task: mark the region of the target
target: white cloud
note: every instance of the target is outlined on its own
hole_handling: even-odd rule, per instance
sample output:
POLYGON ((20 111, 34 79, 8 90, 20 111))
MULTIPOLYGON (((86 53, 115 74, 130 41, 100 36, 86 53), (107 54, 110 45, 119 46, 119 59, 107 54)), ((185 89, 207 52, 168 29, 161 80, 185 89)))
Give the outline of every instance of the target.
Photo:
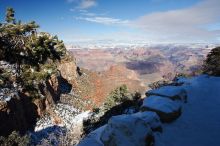
POLYGON ((98 15, 94 13, 86 12, 88 13, 83 13, 81 14, 87 16, 92 17, 98 15))
POLYGON ((70 9, 70 11, 75 11, 76 8, 77 9, 82 9, 80 10, 87 9, 88 9, 92 7, 97 6, 97 4, 98 4, 96 0, 65 0, 69 3, 76 3, 77 5, 75 8, 75 9, 70 9))
MULTIPOLYGON (((159 42, 216 42, 220 42, 220 26, 215 24, 220 24, 220 17, 219 12, 220 0, 204 0, 190 7, 186 8, 161 12, 155 12, 145 15, 133 20, 125 20, 121 19, 93 13, 91 13, 85 9, 97 5, 95 4, 83 4, 82 1, 86 2, 91 1, 96 1, 94 0, 69 0, 72 1, 77 1, 82 3, 78 6, 79 10, 81 16, 77 17, 74 19, 85 21, 107 25, 115 25, 119 26, 120 25, 125 26, 123 31, 126 32, 126 30, 130 29, 134 30, 128 35, 122 35, 123 38, 129 36, 130 40, 139 39, 143 39, 148 41, 159 42), (215 28, 210 28, 210 26, 215 26, 215 28)), ((109 36, 114 38, 112 33, 109 36)), ((162 1, 160 0, 153 0, 156 1, 162 1)))
POLYGON ((205 0, 191 7, 183 9, 167 11, 165 12, 157 12, 149 14, 146 15, 141 17, 134 21, 133 22, 133 26, 145 31, 147 36, 160 40, 160 39, 167 40, 172 40, 197 41, 215 41, 218 39, 216 38, 220 36, 219 30, 211 30, 207 29, 207 26, 211 24, 218 23, 220 22, 219 8, 220 4, 220 0, 205 0))
POLYGON ((102 17, 96 16, 94 17, 76 17, 77 20, 82 20, 91 22, 103 24, 108 25, 125 25, 129 24, 129 20, 124 20, 108 17, 102 17))
POLYGON ((96 6, 97 4, 96 0, 81 0, 81 2, 79 6, 80 9, 86 9, 96 6))

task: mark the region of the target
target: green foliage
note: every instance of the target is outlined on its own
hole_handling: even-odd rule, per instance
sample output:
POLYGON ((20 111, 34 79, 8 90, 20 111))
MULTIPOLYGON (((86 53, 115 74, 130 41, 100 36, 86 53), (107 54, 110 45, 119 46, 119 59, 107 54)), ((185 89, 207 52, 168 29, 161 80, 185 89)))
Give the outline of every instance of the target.
POLYGON ((22 73, 20 77, 21 82, 23 89, 29 92, 32 96, 32 98, 38 98, 40 97, 39 93, 40 93, 38 88, 40 83, 42 83, 46 80, 52 75, 50 74, 55 74, 57 71, 56 66, 55 64, 51 64, 47 63, 47 64, 42 65, 41 64, 40 69, 37 70, 36 68, 30 68, 27 65, 22 68, 22 73))
POLYGON ((6 22, 11 23, 15 23, 15 19, 14 16, 15 10, 14 12, 13 8, 7 8, 6 15, 6 19, 5 17, 6 22))
POLYGON ((0 47, 1 53, 0 60, 4 60, 9 62, 11 63, 24 64, 28 64, 33 66, 37 66, 40 64, 44 64, 48 59, 55 60, 60 60, 61 56, 65 55, 66 51, 66 49, 63 42, 59 40, 57 36, 51 36, 50 34, 43 32, 38 33, 37 30, 39 27, 34 21, 27 23, 21 23, 21 21, 13 23, 14 24, 10 23, 12 20, 15 21, 14 15, 14 11, 12 8, 8 8, 6 16, 7 23, 3 23, 0 27, 0 39, 1 49, 0 47))
POLYGON ((206 73, 210 75, 219 76, 220 76, 220 47, 215 47, 217 48, 212 49, 210 53, 208 54, 204 64, 203 69, 204 73, 206 73))
POLYGON ((12 83, 11 82, 10 75, 11 77, 10 73, 5 70, 0 69, 0 87, 5 87, 10 86, 8 85, 12 83))
POLYGON ((131 95, 128 91, 128 89, 126 85, 121 85, 123 86, 118 87, 110 93, 108 97, 107 98, 106 103, 105 101, 104 107, 107 111, 108 110, 114 106, 124 102, 124 101, 128 100, 132 100, 132 96, 131 95))
POLYGON ((26 135, 24 136, 19 135, 18 133, 14 131, 15 132, 13 132, 7 137, 0 137, 0 146, 25 146, 29 145, 30 138, 26 135))
POLYGON ((84 129, 85 134, 87 134, 102 126, 106 124, 112 116, 114 116, 129 113, 132 111, 130 110, 131 108, 133 112, 137 112, 139 109, 140 103, 139 99, 141 98, 141 93, 138 92, 130 93, 126 85, 121 85, 123 86, 118 87, 111 92, 107 98, 107 99, 103 106, 99 107, 95 107, 93 110, 93 115, 87 120, 85 120, 83 124, 84 126, 83 131, 84 129))
POLYGON ((6 19, 5 17, 6 22, 0 23, 0 61, 5 61, 11 64, 15 64, 16 68, 15 67, 16 75, 16 82, 18 83, 27 90, 33 91, 38 90, 36 85, 46 80, 53 73, 57 72, 56 62, 62 59, 66 54, 66 49, 63 41, 59 40, 57 36, 53 36, 48 33, 44 32, 39 32, 39 26, 34 21, 27 23, 23 23, 20 21, 16 21, 15 17, 15 12, 12 8, 8 8, 6 12, 6 19))
POLYGON ((126 100, 127 99, 128 89, 126 85, 123 85, 119 87, 115 89, 115 90, 110 93, 109 98, 113 99, 115 102, 122 102, 126 100))

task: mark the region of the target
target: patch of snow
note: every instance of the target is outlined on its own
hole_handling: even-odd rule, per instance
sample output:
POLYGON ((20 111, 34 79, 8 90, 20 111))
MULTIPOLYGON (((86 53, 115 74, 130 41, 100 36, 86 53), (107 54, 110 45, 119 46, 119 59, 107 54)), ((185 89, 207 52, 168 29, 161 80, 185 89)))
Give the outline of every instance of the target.
MULTIPOLYGON (((76 141, 79 140, 82 133, 83 125, 83 121, 88 118, 90 117, 91 113, 90 111, 81 112, 81 111, 69 105, 59 103, 54 107, 52 108, 53 112, 56 116, 57 117, 61 119, 60 123, 54 122, 56 121, 53 116, 49 115, 47 115, 38 120, 36 124, 34 132, 31 133, 31 134, 34 139, 32 140, 36 143, 40 143, 41 142, 36 140, 45 139, 47 140, 49 136, 50 137, 53 139, 56 139, 56 137, 60 137, 64 136, 65 132, 68 132, 75 136, 76 137, 74 137, 76 141), (61 132, 58 131, 62 130, 61 131, 61 132), (54 129, 54 133, 53 131, 54 129)), ((57 143, 59 146, 59 139, 58 139, 54 142, 57 143)))
POLYGON ((112 145, 123 146, 136 146, 136 145, 140 146, 144 146, 146 141, 145 137, 152 135, 152 129, 155 129, 162 126, 161 125, 159 118, 157 114, 153 112, 140 112, 138 113, 133 114, 125 115, 127 114, 112 117, 108 122, 107 124, 103 126, 92 132, 81 141, 78 146, 89 146, 87 145, 96 146, 112 145))
MULTIPOLYGON (((176 81, 184 84, 179 89, 186 91, 188 98, 188 102, 184 104, 180 101, 176 101, 166 98, 159 96, 154 95, 144 99, 143 106, 169 113, 178 109, 182 107, 182 115, 176 120, 171 123, 163 125, 163 133, 154 132, 155 142, 155 146, 220 146, 220 137, 219 139, 220 128, 220 77, 212 77, 205 75, 200 76, 191 78, 185 78, 181 77, 176 81)), ((96 146, 102 146, 106 144, 111 145, 119 145, 128 146, 137 144, 138 145, 142 145, 143 139, 139 138, 144 135, 148 132, 151 133, 149 128, 155 128, 161 125, 159 119, 154 117, 158 116, 153 112, 140 112, 135 114, 125 115, 121 115, 113 117, 109 120, 108 124, 101 128, 89 134, 78 146, 85 146, 89 145, 96 146), (147 127, 145 127, 141 124, 140 124, 140 118, 143 123, 144 120, 147 127)), ((160 92, 165 93, 168 91, 167 94, 172 95, 177 94, 177 89, 171 89, 171 87, 161 87, 164 89, 159 89, 160 92)))
POLYGON ((36 145, 41 146, 39 145, 45 146, 43 145, 47 146, 51 145, 56 146, 60 146, 62 142, 61 140, 60 142, 60 139, 61 137, 66 135, 67 129, 63 127, 55 126, 51 126, 36 132, 33 132, 29 133, 29 134, 31 138, 31 145, 36 145))
POLYGON ((181 103, 177 101, 174 101, 168 98, 166 98, 159 96, 150 96, 146 98, 145 98, 143 102, 142 109, 146 108, 154 110, 161 111, 165 113, 171 113, 175 111, 178 111, 181 107, 181 103))
POLYGON ((160 121, 160 120, 159 116, 154 112, 149 111, 145 112, 139 112, 135 114, 131 115, 134 117, 137 117, 141 119, 147 123, 151 128, 153 130, 161 127, 162 125, 160 121))
POLYGON ((15 88, 9 89, 11 88, 1 88, 0 91, 0 101, 6 102, 10 101, 13 97, 18 96, 18 93, 16 89, 15 88))
POLYGON ((91 112, 89 111, 84 112, 80 112, 80 110, 76 109, 69 105, 65 104, 57 104, 57 106, 55 106, 54 111, 57 115, 59 117, 62 119, 64 125, 69 129, 70 129, 74 127, 79 126, 79 124, 82 125, 83 121, 84 120, 90 117, 91 116, 91 112))
POLYGON ((69 105, 58 103, 53 109, 54 113, 62 120, 62 124, 56 124, 53 122, 54 120, 51 116, 47 115, 39 120, 36 125, 35 130, 36 131, 38 131, 44 129, 48 127, 55 126, 55 125, 57 126, 66 127, 68 129, 72 129, 70 128, 76 127, 83 124, 83 120, 88 119, 91 115, 92 113, 89 111, 81 112, 77 109, 76 109, 69 105))
MULTIPOLYGON (((49 127, 51 127, 55 126, 55 125, 52 118, 50 117, 52 116, 46 115, 45 116, 39 119, 36 124, 34 131, 36 132, 40 131, 49 127)), ((64 126, 62 125, 57 125, 62 127, 64 126)))
POLYGON ((103 145, 108 145, 127 146, 137 146, 135 145, 141 146, 145 146, 146 144, 146 137, 152 135, 152 131, 150 127, 147 123, 147 122, 141 119, 141 117, 129 115, 122 115, 118 116, 113 116, 108 122, 105 129, 104 129, 102 134, 101 137, 101 141, 105 144, 103 145))
POLYGON ((155 146, 220 146, 220 137, 219 139, 220 131, 220 77, 212 77, 205 75, 200 76, 189 79, 182 78, 180 82, 184 82, 183 88, 187 91, 188 99, 188 103, 183 105, 182 114, 179 118, 171 124, 167 124, 163 126, 163 133, 161 134, 159 133, 155 134, 156 142, 155 146))
POLYGON ((186 98, 186 91, 180 86, 164 86, 158 89, 151 90, 146 92, 146 95, 156 95, 165 97, 169 97, 170 98, 175 97, 183 100, 184 99, 186 98))

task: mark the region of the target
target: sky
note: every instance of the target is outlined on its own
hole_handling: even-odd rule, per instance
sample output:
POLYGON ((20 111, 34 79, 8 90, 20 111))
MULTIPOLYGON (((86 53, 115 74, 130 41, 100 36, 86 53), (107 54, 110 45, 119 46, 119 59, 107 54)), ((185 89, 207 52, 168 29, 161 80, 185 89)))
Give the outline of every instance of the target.
POLYGON ((220 14, 219 12, 220 0, 0 0, 0 18, 1 22, 4 21, 5 11, 7 7, 13 7, 16 12, 15 16, 19 20, 26 22, 34 20, 40 25, 40 31, 46 31, 58 36, 66 42, 85 42, 101 40, 128 41, 126 42, 137 41, 143 41, 157 43, 220 43, 220 14))

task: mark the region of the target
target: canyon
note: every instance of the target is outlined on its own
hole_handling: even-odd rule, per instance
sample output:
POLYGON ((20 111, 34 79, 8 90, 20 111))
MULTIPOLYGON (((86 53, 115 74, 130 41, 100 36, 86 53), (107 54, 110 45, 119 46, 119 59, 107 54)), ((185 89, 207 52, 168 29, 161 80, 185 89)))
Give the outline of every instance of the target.
POLYGON ((146 88, 150 90, 149 85, 157 81, 163 81, 172 80, 176 76, 180 74, 184 74, 189 76, 198 74, 202 68, 203 61, 210 50, 213 46, 211 44, 210 46, 203 44, 182 45, 180 44, 165 44, 163 45, 153 45, 119 46, 110 46, 106 47, 100 46, 95 46, 91 47, 89 46, 81 48, 82 47, 69 45, 67 47, 72 55, 76 57, 76 62, 79 67, 87 69, 91 71, 96 72, 103 82, 104 86, 108 86, 110 80, 112 86, 118 86, 122 84, 126 84, 133 91, 138 91, 143 95, 146 88))

